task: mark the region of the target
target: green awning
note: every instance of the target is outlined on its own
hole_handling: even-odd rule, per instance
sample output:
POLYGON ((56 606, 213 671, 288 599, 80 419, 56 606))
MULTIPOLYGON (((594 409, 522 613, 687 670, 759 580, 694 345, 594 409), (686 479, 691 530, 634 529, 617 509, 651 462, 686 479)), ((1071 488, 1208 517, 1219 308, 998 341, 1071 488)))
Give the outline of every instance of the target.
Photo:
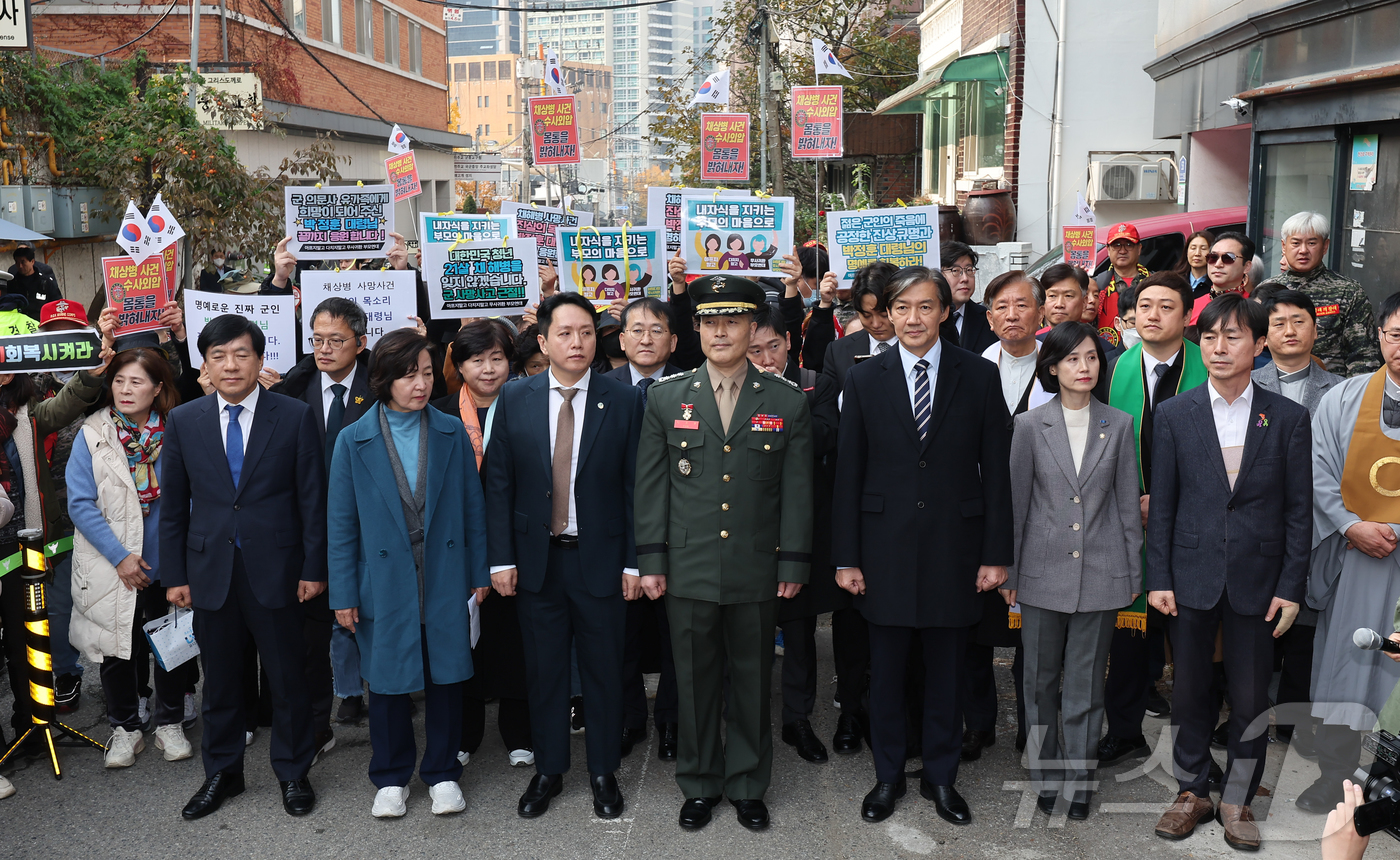
POLYGON ((943 82, 989 81, 1003 83, 1007 82, 1008 50, 1000 49, 995 51, 961 57, 950 64, 944 69, 941 78, 943 82))
POLYGON ((924 114, 926 103, 954 97, 953 88, 945 85, 959 82, 980 81, 989 81, 1006 84, 1007 53, 1005 49, 961 57, 934 69, 914 83, 882 101, 874 112, 876 116, 890 114, 924 114))

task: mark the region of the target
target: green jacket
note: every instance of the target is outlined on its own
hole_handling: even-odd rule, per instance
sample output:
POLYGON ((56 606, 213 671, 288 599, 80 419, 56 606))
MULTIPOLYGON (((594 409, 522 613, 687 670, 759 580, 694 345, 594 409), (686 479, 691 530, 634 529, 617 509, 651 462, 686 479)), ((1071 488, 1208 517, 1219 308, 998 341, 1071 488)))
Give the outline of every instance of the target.
POLYGON ((667 592, 678 597, 727 604, 757 602, 775 598, 779 582, 808 582, 812 538, 813 432, 805 395, 794 383, 749 365, 727 435, 723 431, 707 364, 663 379, 650 386, 637 455, 635 501, 637 554, 641 575, 667 575, 667 592))
POLYGON ((83 415, 99 401, 104 391, 104 377, 93 376, 87 371, 79 371, 52 397, 45 399, 36 398, 20 408, 15 414, 19 422, 14 434, 16 447, 20 455, 26 495, 24 517, 25 528, 43 528, 46 543, 60 537, 63 530, 63 506, 51 475, 49 459, 45 450, 45 439, 83 415))

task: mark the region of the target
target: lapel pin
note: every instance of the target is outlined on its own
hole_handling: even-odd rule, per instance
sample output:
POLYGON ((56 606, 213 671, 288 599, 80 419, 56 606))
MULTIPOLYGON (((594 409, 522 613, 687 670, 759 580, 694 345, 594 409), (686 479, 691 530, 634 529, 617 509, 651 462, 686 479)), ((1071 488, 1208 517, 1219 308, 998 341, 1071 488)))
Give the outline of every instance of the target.
POLYGON ((364 400, 364 396, 355 396, 355 403, 358 405, 363 404, 364 400))
POLYGON ((756 390, 760 389, 760 384, 757 382, 753 382, 752 387, 756 390))
POLYGON ((1256 427, 1262 428, 1266 428, 1269 423, 1265 413, 1259 413, 1259 419, 1256 424, 1256 427))
POLYGON ((1100 421, 1100 425, 1103 426, 1107 426, 1108 423, 1106 419, 1101 419, 1100 421))
POLYGON ((1106 434, 1102 433, 1100 433, 1098 437, 1102 439, 1105 438, 1106 434))
POLYGON ((598 409, 602 409, 604 408, 604 404, 600 402, 600 403, 596 404, 598 409))

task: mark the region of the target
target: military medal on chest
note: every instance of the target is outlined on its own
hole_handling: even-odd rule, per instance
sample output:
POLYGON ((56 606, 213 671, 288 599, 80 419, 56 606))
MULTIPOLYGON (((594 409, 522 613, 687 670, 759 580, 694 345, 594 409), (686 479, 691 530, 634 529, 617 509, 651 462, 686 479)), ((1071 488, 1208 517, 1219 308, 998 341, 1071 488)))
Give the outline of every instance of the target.
POLYGON ((681 403, 682 417, 685 420, 690 420, 693 413, 693 404, 689 404, 681 403))
POLYGON ((689 476, 692 470, 692 466, 690 462, 687 458, 683 457, 679 460, 677 465, 679 473, 683 476, 689 476))
POLYGON ((674 420, 674 429, 684 429, 699 430, 699 422, 692 419, 694 408, 693 404, 681 403, 681 412, 682 418, 674 420))

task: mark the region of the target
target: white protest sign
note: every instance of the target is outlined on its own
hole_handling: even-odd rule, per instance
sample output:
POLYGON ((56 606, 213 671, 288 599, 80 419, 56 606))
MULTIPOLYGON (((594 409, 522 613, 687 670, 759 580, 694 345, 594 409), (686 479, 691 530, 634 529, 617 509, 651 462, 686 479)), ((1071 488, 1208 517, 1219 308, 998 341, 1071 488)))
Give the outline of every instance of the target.
POLYGON ((534 239, 538 245, 538 265, 557 264, 556 227, 574 228, 593 225, 593 213, 548 207, 533 206, 512 202, 502 202, 501 214, 513 219, 515 223, 515 235, 523 239, 534 239))
POLYGON ((301 260, 342 260, 385 257, 395 244, 389 233, 394 232, 394 189, 389 185, 324 187, 288 186, 284 189, 285 211, 285 235, 292 237, 287 249, 301 260))
MULTIPOLYGON (((185 292, 185 320, 190 344, 196 344, 205 325, 214 318, 226 314, 239 314, 258 325, 262 330, 266 339, 264 365, 285 374, 296 365, 296 321, 295 316, 296 300, 294 296, 272 296, 198 292, 191 290, 185 292)), ((202 368, 203 357, 197 349, 193 349, 191 358, 202 368)))
POLYGON ((423 269, 433 319, 482 317, 521 314, 539 300, 539 284, 536 242, 531 239, 505 239, 492 241, 426 242, 422 245, 423 269))
POLYGON ((302 348, 309 352, 314 310, 326 299, 336 297, 348 299, 361 307, 367 318, 368 347, 372 349, 383 335, 397 328, 411 328, 416 324, 407 318, 416 315, 416 273, 411 270, 354 270, 344 271, 308 270, 301 275, 301 292, 305 319, 311 321, 303 328, 307 339, 302 348))
POLYGON ((939 269, 938 209, 934 206, 828 212, 827 217, 827 247, 831 269, 842 282, 853 280, 855 271, 879 259, 899 267, 924 266, 935 270, 939 269))

